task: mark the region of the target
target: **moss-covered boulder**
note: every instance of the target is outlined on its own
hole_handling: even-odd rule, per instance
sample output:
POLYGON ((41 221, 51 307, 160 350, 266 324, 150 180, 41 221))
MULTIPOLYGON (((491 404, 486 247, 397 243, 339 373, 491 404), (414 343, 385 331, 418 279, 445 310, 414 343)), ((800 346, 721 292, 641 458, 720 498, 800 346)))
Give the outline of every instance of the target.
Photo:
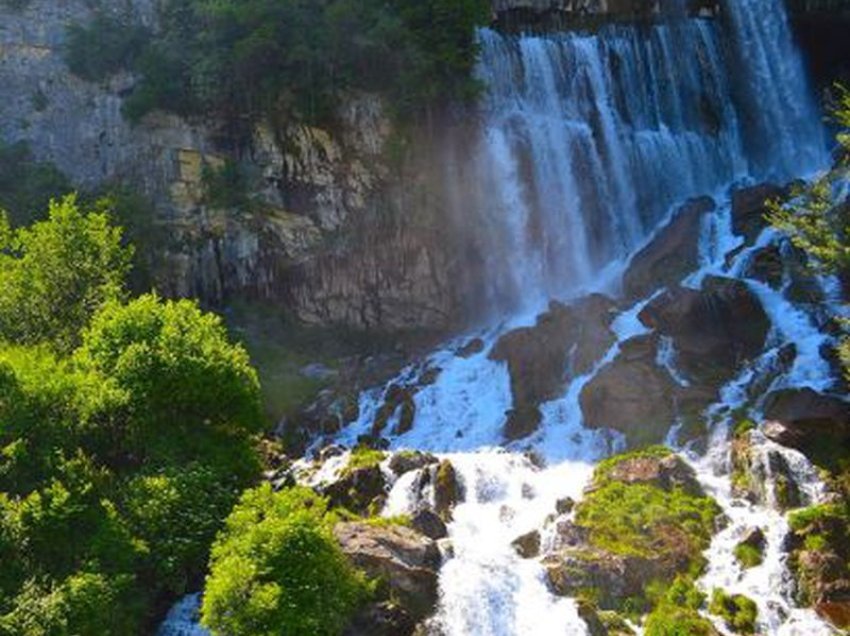
POLYGON ((457 473, 452 463, 448 460, 443 460, 436 468, 433 475, 434 506, 437 513, 444 521, 451 521, 453 514, 453 508, 462 500, 463 494, 462 487, 458 478, 457 473))
POLYGON ((386 453, 360 446, 352 451, 347 465, 340 473, 337 479, 322 488, 323 494, 328 497, 333 507, 341 507, 359 514, 372 514, 378 512, 390 487, 380 467, 380 463, 386 458, 386 453))
POLYGON ((789 520, 792 532, 787 542, 790 552, 790 565, 797 581, 798 601, 803 605, 812 607, 823 617, 842 629, 850 628, 850 538, 850 507, 844 502, 811 507, 792 514, 789 520))
POLYGON ((713 590, 709 608, 709 612, 723 619, 726 627, 735 634, 749 635, 756 633, 756 623, 758 616, 758 608, 753 600, 741 594, 728 594, 724 590, 717 588, 713 590))
POLYGON ((673 583, 663 594, 652 611, 647 617, 644 627, 644 636, 720 636, 718 631, 710 621, 700 614, 700 609, 704 606, 705 597, 693 584, 692 580, 686 577, 679 577, 673 583))
POLYGON ((748 569, 760 565, 764 559, 764 553, 766 546, 766 538, 761 528, 752 528, 747 531, 742 539, 736 546, 734 550, 734 555, 740 566, 744 569, 748 569))
POLYGON ((570 541, 554 541, 558 548, 544 557, 550 585, 556 593, 572 596, 583 595, 594 599, 602 609, 644 608, 648 605, 647 590, 653 585, 670 585, 680 573, 696 574, 704 565, 703 551, 707 548, 718 524, 720 509, 714 500, 704 494, 691 469, 683 460, 664 447, 654 447, 611 458, 600 463, 582 501, 576 507, 574 524, 564 530, 570 533, 570 541))

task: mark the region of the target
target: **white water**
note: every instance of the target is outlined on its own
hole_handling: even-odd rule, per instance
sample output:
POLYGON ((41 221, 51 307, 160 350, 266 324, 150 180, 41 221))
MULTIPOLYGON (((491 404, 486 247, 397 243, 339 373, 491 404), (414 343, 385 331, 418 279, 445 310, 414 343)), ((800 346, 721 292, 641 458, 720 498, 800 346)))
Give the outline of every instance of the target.
MULTIPOLYGON (((571 380, 561 397, 541 406, 543 421, 536 435, 500 450, 505 414, 513 405, 506 366, 487 359, 489 349, 505 329, 533 321, 534 312, 552 297, 571 298, 591 289, 609 288, 629 256, 677 203, 691 196, 724 191, 731 183, 808 174, 826 163, 822 134, 780 0, 732 0, 724 3, 731 27, 725 30, 716 21, 692 20, 647 28, 607 28, 594 35, 567 34, 514 38, 483 30, 480 76, 488 85, 480 132, 448 163, 450 192, 459 217, 475 229, 470 249, 488 275, 481 301, 494 316, 525 316, 481 335, 485 350, 466 359, 455 355, 462 338, 431 355, 424 366, 441 370, 436 382, 415 393, 416 421, 411 431, 390 438, 391 449, 423 449, 451 458, 467 493, 449 528, 454 555, 441 569, 439 610, 435 619, 445 636, 573 635, 587 632, 571 601, 550 595, 538 560, 521 560, 509 543, 525 532, 537 528, 550 541, 556 499, 580 496, 596 462, 624 445, 620 434, 584 429, 578 396, 599 369, 619 354, 621 342, 648 331, 636 317, 649 298, 623 312, 611 326, 618 340, 586 375, 571 380), (536 468, 522 452, 530 448, 548 467, 536 468)), ((708 569, 699 584, 709 591, 716 585, 757 600, 763 633, 800 636, 833 633, 811 612, 794 608, 781 544, 788 527, 781 513, 734 499, 729 479, 727 419, 733 409, 745 406, 757 416, 758 400, 749 395, 748 385, 773 364, 780 346, 793 341, 798 355, 789 372, 775 378, 772 385, 827 387, 830 372, 819 351, 825 340, 814 317, 787 301, 782 292, 748 280, 773 323, 768 351, 722 390, 720 402, 708 409, 707 417, 714 425, 707 454, 689 456, 703 485, 719 501, 731 523, 711 544, 708 569), (744 530, 762 526, 769 542, 763 565, 742 573, 731 553, 744 530)), ((729 205, 705 218, 700 248, 701 268, 683 282, 697 288, 708 273, 739 277, 755 247, 744 250, 728 267, 725 257, 743 242, 732 234, 729 205)), ((363 393, 359 418, 335 440, 350 445, 370 429, 384 389, 363 393)), ((759 448, 783 453, 813 502, 819 497, 819 485, 805 459, 761 439, 759 448)), ((411 511, 418 503, 411 473, 396 481, 384 513, 411 511)), ((675 345, 663 339, 657 362, 683 387, 688 381, 677 371, 675 345)), ((394 382, 412 383, 423 364, 404 371, 394 382)), ((339 459, 309 480, 325 480, 343 459, 339 459)), ((759 239, 756 248, 777 239, 767 231, 759 239)), ((189 603, 169 623, 180 626, 189 603)))

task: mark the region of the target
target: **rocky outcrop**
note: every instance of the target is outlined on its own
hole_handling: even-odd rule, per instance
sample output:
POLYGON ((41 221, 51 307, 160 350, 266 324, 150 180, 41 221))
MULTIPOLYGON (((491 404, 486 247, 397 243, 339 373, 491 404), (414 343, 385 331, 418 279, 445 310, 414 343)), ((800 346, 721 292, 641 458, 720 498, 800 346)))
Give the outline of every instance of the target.
POLYGON ((526 559, 538 557, 541 547, 541 537, 539 531, 533 530, 516 538, 511 544, 514 549, 520 557, 526 559))
POLYGON ((356 567, 364 571, 369 577, 383 580, 389 588, 390 597, 397 599, 413 620, 417 622, 432 613, 436 605, 438 592, 438 571, 442 560, 436 542, 411 529, 398 526, 378 526, 358 522, 338 523, 333 531, 344 552, 356 567))
POLYGON ((351 469, 345 469, 339 479, 323 488, 323 494, 328 497, 332 505, 336 507, 341 507, 360 514, 369 514, 380 508, 388 489, 386 481, 380 468, 376 465, 351 469))
POLYGON ((714 201, 708 197, 702 197, 688 202, 679 209, 669 223, 657 232, 652 241, 632 258, 623 280, 623 291, 626 296, 634 299, 646 297, 657 289, 678 284, 687 274, 698 268, 700 227, 703 216, 716 208, 714 201))
POLYGON ((450 521, 453 514, 453 508, 463 499, 463 493, 462 486, 458 478, 455 468, 449 460, 442 460, 434 472, 433 481, 434 502, 435 510, 440 517, 446 521, 450 521))

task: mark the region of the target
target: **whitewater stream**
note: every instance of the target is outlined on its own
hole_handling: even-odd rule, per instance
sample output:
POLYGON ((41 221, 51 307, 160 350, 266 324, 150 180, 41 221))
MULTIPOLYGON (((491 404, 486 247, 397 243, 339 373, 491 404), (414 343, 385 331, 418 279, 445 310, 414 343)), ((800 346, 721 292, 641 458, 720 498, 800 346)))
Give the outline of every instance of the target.
MULTIPOLYGON (((729 461, 730 414, 745 405, 757 420, 759 405, 748 398, 746 387, 764 373, 785 343, 796 344, 796 359, 770 386, 827 388, 831 370, 819 352, 827 340, 816 318, 761 282, 742 278, 752 251, 780 240, 766 229, 753 247, 740 250, 743 240, 732 233, 729 191, 731 186, 810 175, 827 166, 826 144, 799 55, 794 46, 782 0, 730 0, 722 3, 724 19, 686 19, 647 27, 609 26, 592 35, 571 33, 518 37, 482 30, 479 75, 488 87, 476 142, 454 150, 457 159, 448 163, 447 181, 455 205, 478 229, 474 246, 491 274, 484 294, 491 326, 470 332, 430 355, 424 366, 441 369, 435 381, 415 393, 416 418, 411 431, 390 437, 390 450, 417 449, 451 459, 466 493, 448 526, 453 554, 441 569, 437 633, 452 636, 580 635, 588 632, 572 600, 551 595, 539 560, 520 558, 510 543, 525 532, 540 529, 545 547, 553 538, 555 502, 567 496, 579 500, 597 462, 625 447, 619 432, 584 429, 579 401, 581 390, 605 364, 615 359, 622 343, 649 330, 636 318, 650 297, 621 312, 611 326, 618 339, 587 374, 573 379, 559 398, 541 405, 542 423, 531 437, 507 446, 503 442, 504 413, 513 407, 507 365, 488 359, 489 348, 508 330, 531 323, 552 298, 568 301, 592 290, 615 294, 628 260, 687 197, 709 194, 720 204, 702 228, 699 269, 682 282, 695 288, 709 273, 743 279, 760 300, 772 324, 765 353, 722 389, 720 402, 707 410, 711 439, 701 452, 679 447, 674 426, 667 440, 690 461, 706 491, 717 499, 729 521, 707 550, 708 568, 698 583, 709 594, 715 586, 753 598, 759 607, 759 630, 764 634, 815 636, 835 633, 811 611, 796 608, 782 544, 788 529, 784 515, 772 507, 749 503, 732 495, 729 461), (732 551, 751 527, 763 528, 767 541, 764 563, 743 572, 732 551), (466 358, 456 350, 474 336, 483 340, 483 350, 466 358)), ((824 494, 815 472, 802 455, 753 434, 758 451, 782 453, 810 503, 824 494)), ((370 429, 386 387, 379 387, 360 396, 360 417, 334 440, 349 446, 370 429)), ((197 636, 204 633, 190 619, 198 597, 189 597, 176 607, 160 631, 160 636, 197 636)), ((409 474, 395 481, 384 514, 411 512, 419 503, 409 474)), ((677 371, 673 346, 662 340, 658 362, 679 385, 688 381, 677 371)), ((421 360, 392 381, 407 384, 423 367, 421 360)), ((822 281, 826 298, 830 297, 829 281, 822 281)))

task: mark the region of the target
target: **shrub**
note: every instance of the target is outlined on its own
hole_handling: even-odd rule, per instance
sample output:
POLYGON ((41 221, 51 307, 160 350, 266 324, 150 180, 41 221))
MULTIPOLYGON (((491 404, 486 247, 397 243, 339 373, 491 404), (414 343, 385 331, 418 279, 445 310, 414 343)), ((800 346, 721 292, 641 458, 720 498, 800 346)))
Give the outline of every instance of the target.
POLYGON ((216 634, 315 636, 339 634, 366 594, 365 580, 354 571, 334 539, 330 525, 332 520, 326 515, 327 502, 308 489, 296 488, 274 493, 268 483, 246 492, 227 520, 225 529, 213 546, 209 577, 206 582, 201 621, 216 634))
POLYGON ((10 222, 14 226, 24 225, 35 220, 48 209, 48 205, 51 199, 61 197, 72 189, 69 180, 52 163, 36 161, 26 143, 21 142, 11 145, 0 144, 0 210, 5 210, 9 215, 10 222))
POLYGON ((645 623, 645 636, 713 636, 717 633, 710 621, 698 613, 704 602, 705 596, 694 587, 693 582, 689 579, 680 577, 675 580, 653 611, 649 614, 645 623))
POLYGON ((65 60, 71 72, 83 79, 90 81, 101 81, 120 71, 134 68, 135 63, 147 44, 151 34, 143 27, 104 13, 98 13, 89 25, 72 24, 68 29, 65 56, 65 60))

